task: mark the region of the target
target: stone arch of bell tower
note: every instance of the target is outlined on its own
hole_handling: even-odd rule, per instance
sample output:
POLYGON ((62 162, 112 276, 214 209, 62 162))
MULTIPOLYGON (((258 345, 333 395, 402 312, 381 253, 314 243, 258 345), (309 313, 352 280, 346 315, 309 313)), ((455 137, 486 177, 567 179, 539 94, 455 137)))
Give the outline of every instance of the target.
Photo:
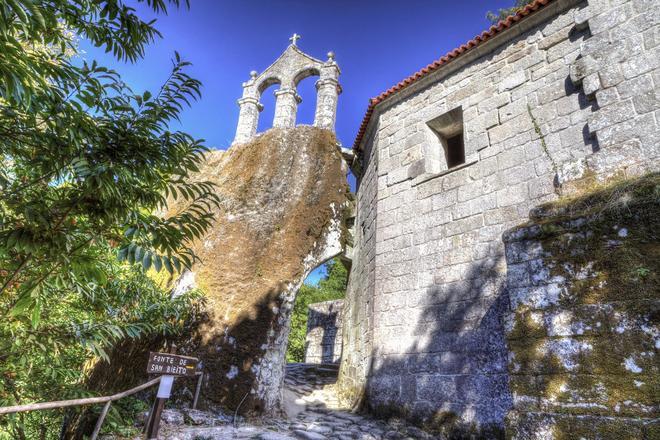
POLYGON ((264 108, 260 102, 261 95, 266 89, 274 84, 279 84, 279 88, 275 92, 276 100, 273 127, 286 128, 295 127, 297 111, 301 99, 297 92, 298 82, 310 76, 319 76, 316 84, 317 98, 314 122, 314 126, 334 131, 335 125, 338 96, 341 92, 341 87, 338 81, 340 70, 334 59, 334 54, 329 51, 327 61, 323 62, 308 55, 301 51, 296 44, 300 36, 295 34, 290 38, 292 42, 277 60, 261 73, 254 71, 250 72, 250 79, 243 84, 243 95, 238 101, 240 109, 236 135, 232 144, 243 143, 249 141, 256 135, 260 112, 264 108))

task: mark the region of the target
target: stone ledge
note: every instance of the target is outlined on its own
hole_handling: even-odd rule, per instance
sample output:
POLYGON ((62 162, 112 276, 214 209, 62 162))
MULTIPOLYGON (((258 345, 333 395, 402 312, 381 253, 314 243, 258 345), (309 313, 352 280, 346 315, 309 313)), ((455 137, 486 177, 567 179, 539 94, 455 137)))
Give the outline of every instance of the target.
POLYGON ((426 173, 418 176, 413 179, 411 185, 414 187, 434 179, 437 178, 448 175, 454 172, 468 167, 477 163, 479 160, 474 160, 452 168, 442 171, 438 173, 426 173))

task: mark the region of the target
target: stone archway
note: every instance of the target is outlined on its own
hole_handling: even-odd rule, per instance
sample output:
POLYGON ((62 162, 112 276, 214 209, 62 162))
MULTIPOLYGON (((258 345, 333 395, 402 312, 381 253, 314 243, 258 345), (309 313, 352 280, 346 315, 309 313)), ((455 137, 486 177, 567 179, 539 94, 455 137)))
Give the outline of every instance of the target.
POLYGON ((259 115, 256 123, 255 134, 267 131, 268 129, 272 128, 275 114, 276 102, 276 96, 275 94, 281 86, 281 80, 277 78, 272 77, 267 79, 257 86, 259 103, 259 115))
POLYGON ((268 413, 279 409, 283 396, 282 397, 286 360, 286 352, 291 326, 291 315, 296 299, 297 294, 304 281, 312 271, 334 257, 341 255, 344 249, 340 234, 329 230, 323 247, 319 249, 320 253, 311 258, 306 260, 306 270, 300 278, 285 291, 280 315, 278 319, 278 324, 264 356, 260 373, 257 379, 257 391, 264 403, 264 411, 268 413))

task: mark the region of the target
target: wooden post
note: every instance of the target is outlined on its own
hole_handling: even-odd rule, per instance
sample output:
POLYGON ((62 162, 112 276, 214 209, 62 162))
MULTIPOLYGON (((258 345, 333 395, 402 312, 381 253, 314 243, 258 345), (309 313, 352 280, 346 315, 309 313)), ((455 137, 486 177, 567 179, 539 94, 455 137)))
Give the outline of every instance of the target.
POLYGON ((158 438, 158 434, 161 416, 167 398, 156 398, 149 421, 146 431, 146 439, 149 440, 158 438))
MULTIPOLYGON (((146 440, 158 439, 158 432, 159 430, 161 417, 167 397, 156 397, 146 428, 146 440)), ((171 354, 176 354, 176 345, 172 344, 170 351, 171 354)))
POLYGON ((203 377, 204 373, 200 371, 196 386, 194 397, 192 404, 192 409, 196 409, 201 388, 203 380, 203 377))
POLYGON ((112 401, 111 400, 107 402, 106 402, 98 419, 91 437, 91 440, 96 440, 98 435, 100 432, 103 423, 105 418, 106 417, 111 405, 112 401))

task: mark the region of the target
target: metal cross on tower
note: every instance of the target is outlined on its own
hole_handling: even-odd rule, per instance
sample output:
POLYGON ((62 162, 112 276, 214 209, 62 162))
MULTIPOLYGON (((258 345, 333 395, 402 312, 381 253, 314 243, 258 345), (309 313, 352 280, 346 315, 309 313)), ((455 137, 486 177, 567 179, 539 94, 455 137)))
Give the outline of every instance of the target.
POLYGON ((301 36, 296 33, 294 33, 289 39, 295 47, 296 44, 297 46, 297 40, 301 38, 301 36))

